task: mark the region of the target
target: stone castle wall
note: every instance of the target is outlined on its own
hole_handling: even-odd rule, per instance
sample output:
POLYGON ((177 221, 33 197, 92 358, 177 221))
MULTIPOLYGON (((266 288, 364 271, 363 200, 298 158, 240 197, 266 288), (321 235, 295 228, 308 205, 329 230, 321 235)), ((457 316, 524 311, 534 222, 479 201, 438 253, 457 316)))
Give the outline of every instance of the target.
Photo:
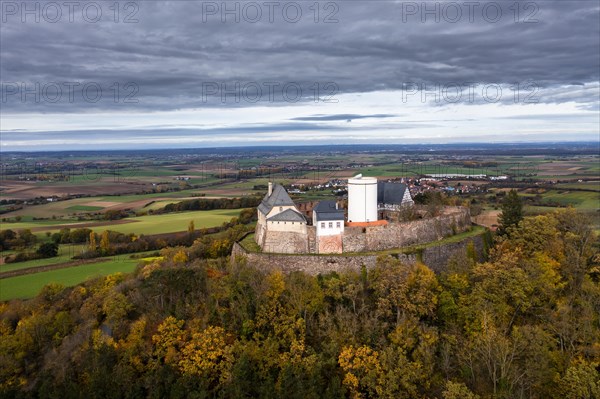
POLYGON ((308 253, 309 251, 308 233, 289 232, 279 231, 274 231, 267 229, 264 235, 262 246, 263 252, 268 252, 290 254, 308 253))
MULTIPOLYGON (((339 272, 351 270, 360 271, 363 265, 368 269, 375 267, 378 255, 374 254, 354 255, 323 255, 303 254, 289 255, 269 253, 255 253, 246 251, 239 243, 235 243, 231 255, 232 262, 238 257, 246 258, 249 264, 264 270, 280 270, 287 273, 295 271, 301 271, 312 275, 325 274, 331 272, 339 272)), ((466 247, 472 241, 476 251, 481 261, 485 252, 483 235, 468 238, 460 242, 429 247, 423 249, 417 253, 384 255, 396 258, 408 265, 421 261, 437 273, 444 271, 448 261, 454 255, 466 252, 466 247)))
POLYGON ((441 216, 408 222, 398 223, 390 223, 384 226, 362 227, 352 227, 346 228, 343 240, 343 252, 355 252, 378 251, 389 249, 399 248, 436 241, 449 236, 468 230, 471 225, 469 208, 460 207, 447 207, 441 216))

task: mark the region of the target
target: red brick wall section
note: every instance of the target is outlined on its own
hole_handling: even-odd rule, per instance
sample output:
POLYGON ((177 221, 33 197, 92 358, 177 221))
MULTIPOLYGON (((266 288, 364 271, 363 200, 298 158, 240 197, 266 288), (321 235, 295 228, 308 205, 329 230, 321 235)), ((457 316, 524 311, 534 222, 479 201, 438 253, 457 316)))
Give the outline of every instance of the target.
POLYGON ((322 236, 318 237, 318 253, 322 254, 331 253, 342 253, 343 248, 342 247, 342 235, 336 235, 332 236, 322 236))

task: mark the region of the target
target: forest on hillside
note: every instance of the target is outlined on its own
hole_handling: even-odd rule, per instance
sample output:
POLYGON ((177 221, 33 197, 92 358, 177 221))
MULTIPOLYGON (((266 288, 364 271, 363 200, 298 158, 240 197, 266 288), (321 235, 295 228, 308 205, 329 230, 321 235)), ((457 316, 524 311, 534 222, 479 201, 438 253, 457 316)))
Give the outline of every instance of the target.
POLYGON ((600 398, 600 266, 599 243, 586 217, 569 208, 550 214, 524 218, 498 235, 486 261, 478 263, 472 247, 451 259, 445 272, 437 275, 422 264, 407 266, 390 257, 381 257, 375 269, 315 276, 260 270, 242 259, 208 259, 183 247, 162 249, 162 258, 140 267, 131 275, 112 275, 69 288, 49 284, 35 299, 0 304, 0 398, 324 398, 465 399, 536 398, 585 399, 600 398))

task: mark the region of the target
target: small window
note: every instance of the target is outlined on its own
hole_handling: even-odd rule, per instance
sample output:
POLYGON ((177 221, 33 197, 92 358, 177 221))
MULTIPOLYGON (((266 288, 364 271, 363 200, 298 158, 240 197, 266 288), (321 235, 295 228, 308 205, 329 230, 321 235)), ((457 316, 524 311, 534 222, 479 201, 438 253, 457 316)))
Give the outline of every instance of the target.
POLYGON ((336 227, 339 228, 341 227, 341 223, 340 222, 336 222, 336 227))
POLYGON ((321 224, 321 228, 325 228, 325 224, 323 221, 321 224))
POLYGON ((329 222, 329 226, 327 227, 332 228, 333 228, 333 222, 329 222))

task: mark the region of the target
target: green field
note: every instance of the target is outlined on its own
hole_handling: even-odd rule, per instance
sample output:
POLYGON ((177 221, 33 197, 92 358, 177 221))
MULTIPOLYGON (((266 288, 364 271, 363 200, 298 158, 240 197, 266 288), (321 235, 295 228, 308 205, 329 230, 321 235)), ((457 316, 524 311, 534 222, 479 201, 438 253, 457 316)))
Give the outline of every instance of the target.
MULTIPOLYGON (((202 228, 219 226, 224 222, 228 222, 232 218, 238 216, 241 210, 239 209, 218 209, 220 210, 198 211, 194 211, 175 213, 156 215, 151 215, 127 218, 98 226, 88 227, 96 232, 100 233, 106 230, 116 231, 125 234, 133 233, 138 235, 143 234, 147 235, 154 234, 170 233, 182 231, 186 231, 190 221, 193 220, 196 229, 202 228)), ((62 224, 56 223, 48 223, 48 221, 32 221, 29 222, 2 223, 2 229, 11 229, 16 230, 23 229, 40 228, 38 235, 44 235, 46 231, 54 232, 59 231, 66 224, 80 224, 83 226, 89 225, 90 222, 68 222, 62 221, 62 224)))
MULTIPOLYGON (((59 251, 58 256, 50 258, 39 259, 22 262, 4 264, 0 265, 0 272, 5 272, 27 268, 45 266, 54 264, 63 263, 71 261, 73 256, 80 254, 85 246, 83 245, 71 245, 63 244, 59 246, 59 251)), ((4 256, 8 254, 1 252, 0 256, 4 256)))
POLYGON ((24 299, 34 297, 46 285, 50 283, 57 283, 67 286, 73 286, 94 277, 110 275, 118 272, 129 273, 135 270, 139 260, 123 259, 117 259, 102 262, 32 274, 4 279, 0 279, 0 301, 3 301, 17 298, 24 299))
POLYGON ((597 210, 600 206, 600 193, 575 191, 567 192, 552 191, 543 195, 544 198, 550 201, 555 201, 563 205, 569 206, 570 205, 578 209, 585 210, 597 210))
POLYGON ((556 187, 563 189, 584 189, 598 191, 600 192, 600 180, 598 181, 592 181, 572 183, 565 183, 557 184, 556 187))
POLYGON ((132 223, 106 225, 91 228, 98 233, 106 230, 110 230, 128 234, 132 233, 149 235, 154 234, 171 233, 175 232, 186 231, 190 221, 194 221, 195 229, 218 226, 234 217, 239 216, 240 210, 238 209, 226 210, 194 211, 187 212, 174 213, 159 215, 153 215, 122 219, 132 223))
MULTIPOLYGON (((600 208, 600 192, 584 191, 573 191, 553 190, 549 190, 541 194, 540 194, 543 203, 548 203, 550 207, 554 202, 562 206, 572 206, 578 210, 587 211, 596 210, 600 208)), ((519 195, 525 197, 533 197, 535 194, 524 193, 520 192, 519 195)))
POLYGON ((25 216, 19 222, 13 221, 0 222, 0 230, 9 229, 17 230, 20 229, 28 229, 36 227, 50 226, 58 226, 67 223, 79 223, 79 221, 74 219, 43 220, 35 220, 30 216, 25 216))
POLYGON ((97 211, 104 209, 104 207, 97 206, 79 205, 76 205, 65 208, 65 210, 72 211, 84 211, 88 212, 97 211))

